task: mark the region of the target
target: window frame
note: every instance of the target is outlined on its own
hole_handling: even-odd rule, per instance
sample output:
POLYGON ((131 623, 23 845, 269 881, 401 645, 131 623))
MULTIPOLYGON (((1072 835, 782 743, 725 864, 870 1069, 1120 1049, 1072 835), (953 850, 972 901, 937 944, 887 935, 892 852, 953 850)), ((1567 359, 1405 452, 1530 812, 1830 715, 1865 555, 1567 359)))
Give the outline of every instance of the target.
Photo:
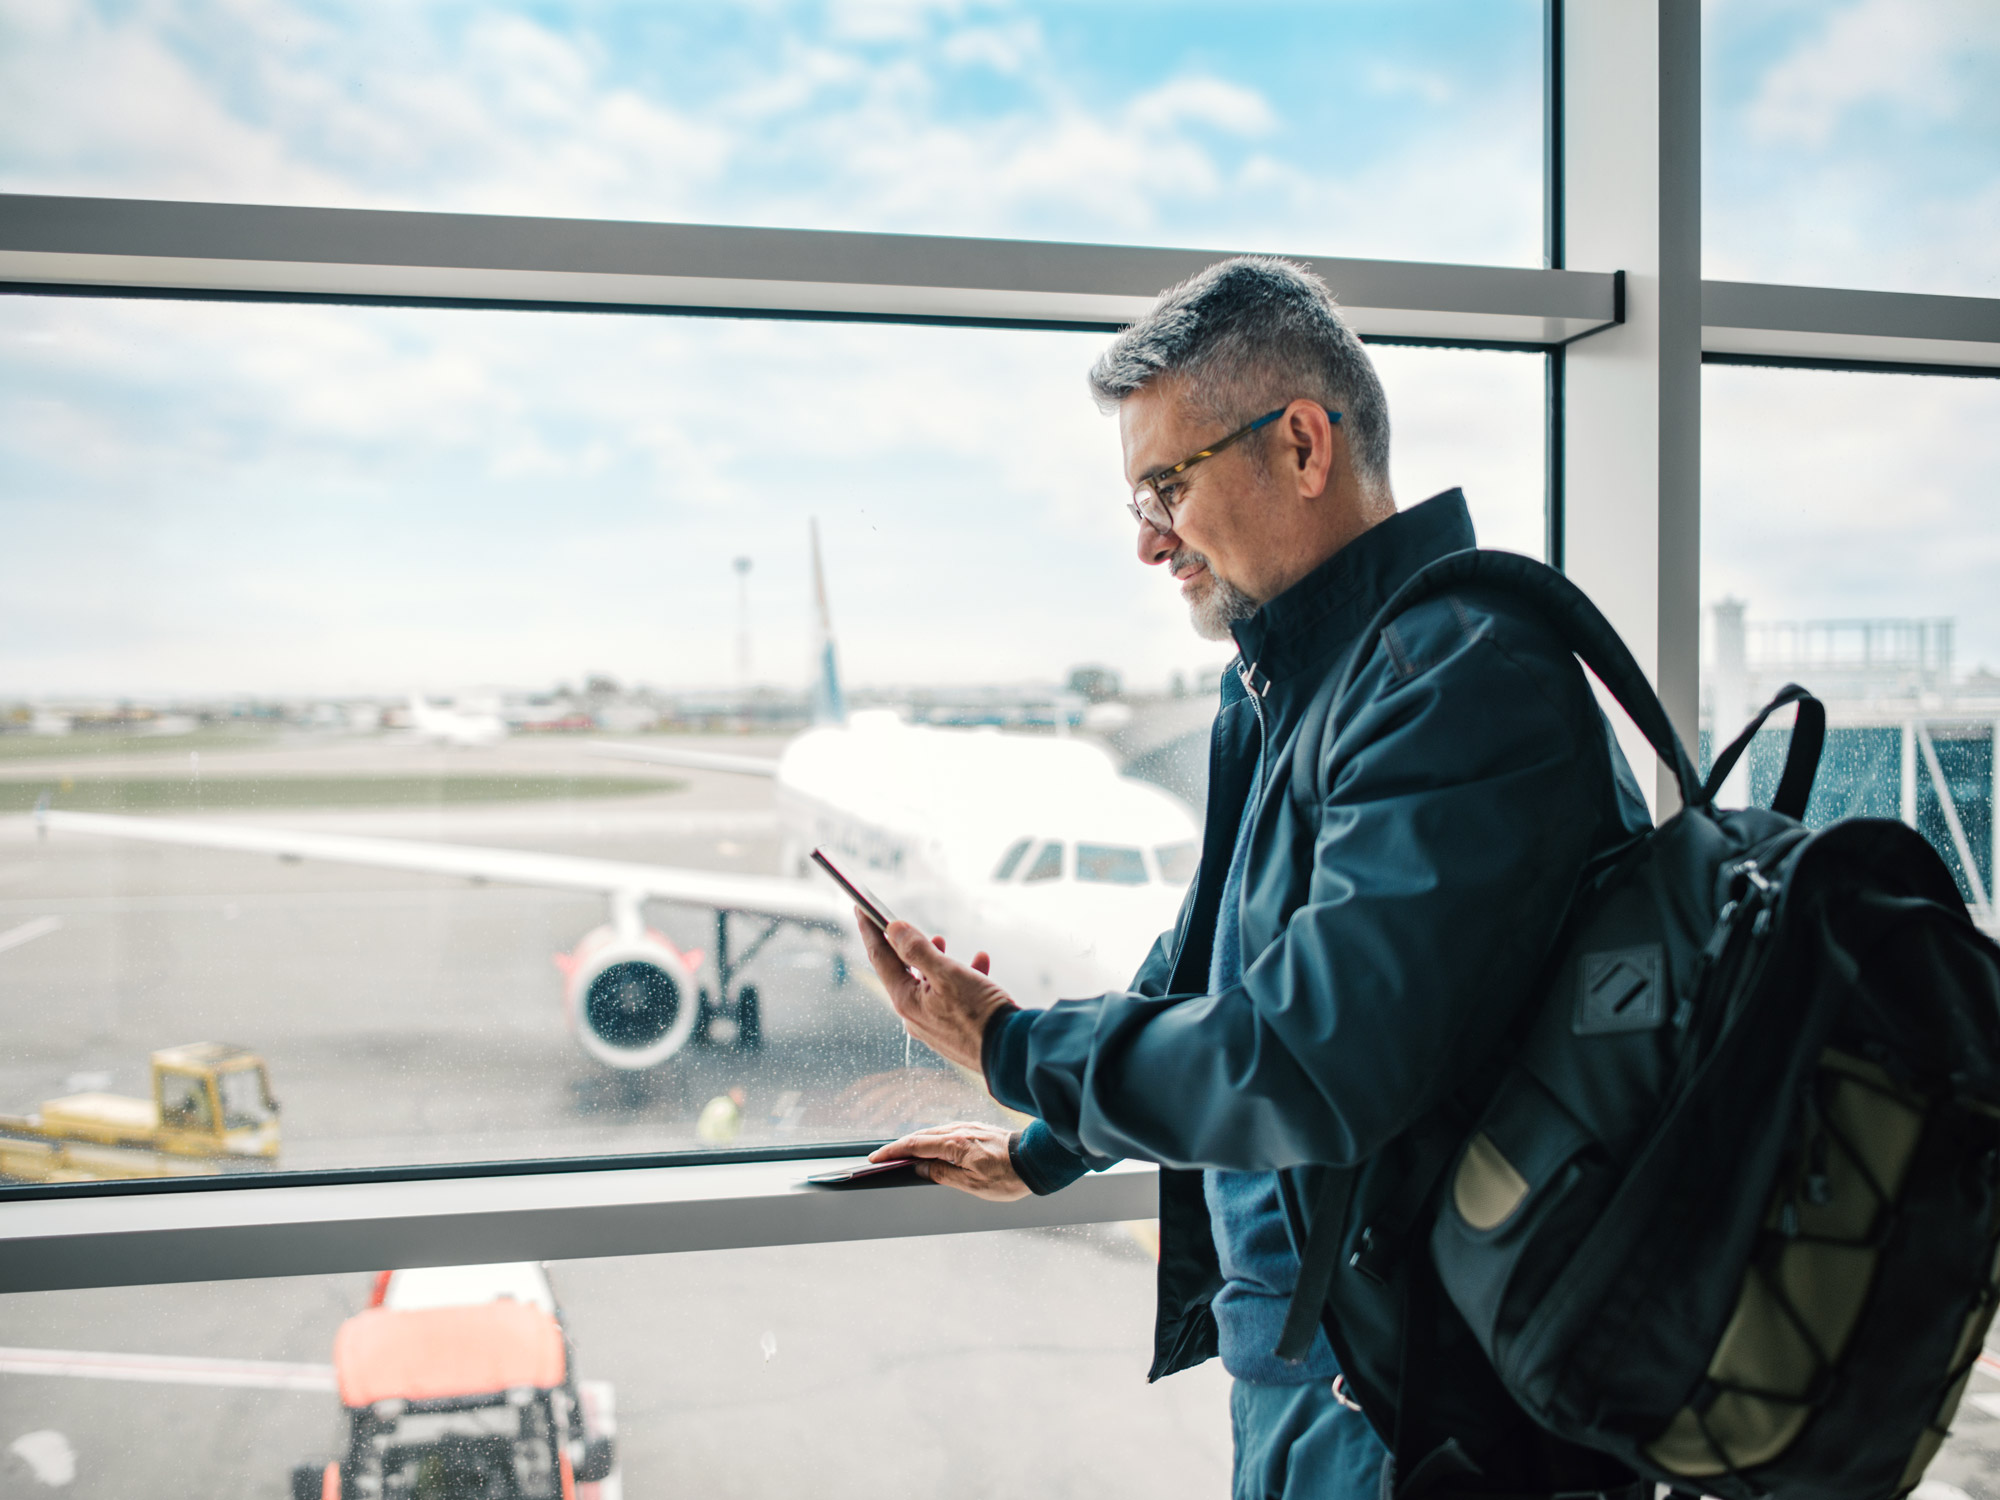
MULTIPOLYGON (((1616 7, 1547 0, 1544 8, 1545 266, 1542 270, 1300 256, 1339 290, 1350 321, 1368 341, 1539 354, 1546 362, 1547 555, 1603 603, 1693 744, 1698 677, 1700 364, 1707 361, 2000 378, 2000 299, 1709 281, 1700 278, 1700 0, 1638 0, 1616 7)), ((0 194, 0 294, 467 307, 1110 331, 1142 312, 1157 290, 1231 252, 1179 248, 0 194)), ((17 1291, 772 1245, 1085 1223, 1152 1215, 1155 1171, 1129 1162, 1051 1196, 996 1206, 953 1192, 834 1193, 801 1186, 808 1164, 843 1158, 873 1143, 715 1155, 613 1156, 143 1184, 81 1184, 0 1190, 0 1287, 17 1291)), ((1635 767, 1654 757, 1620 724, 1635 767)), ((1656 807, 1673 805, 1664 780, 1653 787, 1656 807)))

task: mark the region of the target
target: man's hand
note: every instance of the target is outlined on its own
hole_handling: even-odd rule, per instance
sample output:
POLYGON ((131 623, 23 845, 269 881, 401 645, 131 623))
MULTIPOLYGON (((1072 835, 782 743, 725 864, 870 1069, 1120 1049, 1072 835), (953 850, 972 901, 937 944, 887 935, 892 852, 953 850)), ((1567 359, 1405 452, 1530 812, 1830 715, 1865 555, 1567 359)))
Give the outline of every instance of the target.
POLYGON ((928 939, 909 922, 893 922, 885 934, 856 909, 857 920, 869 957, 908 1033, 946 1059, 980 1073, 984 1027, 994 1013, 1015 1003, 986 975, 991 962, 985 952, 977 953, 969 967, 945 956, 943 937, 928 939))
POLYGON ((919 1130, 873 1152, 869 1160, 917 1159, 916 1174, 990 1201, 1007 1202, 1027 1196, 1031 1191, 1013 1167, 1009 1150, 1010 1131, 998 1126, 961 1122, 919 1130))

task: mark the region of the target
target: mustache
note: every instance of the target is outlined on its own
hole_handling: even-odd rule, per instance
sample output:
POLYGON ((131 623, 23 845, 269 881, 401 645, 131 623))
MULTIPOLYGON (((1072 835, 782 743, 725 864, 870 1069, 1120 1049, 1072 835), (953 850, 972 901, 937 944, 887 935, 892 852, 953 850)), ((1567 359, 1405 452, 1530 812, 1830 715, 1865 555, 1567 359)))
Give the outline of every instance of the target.
POLYGON ((1206 556, 1184 544, 1172 552, 1168 559, 1170 572, 1178 578, 1186 569, 1185 565, 1190 564, 1201 567, 1209 566, 1206 556))

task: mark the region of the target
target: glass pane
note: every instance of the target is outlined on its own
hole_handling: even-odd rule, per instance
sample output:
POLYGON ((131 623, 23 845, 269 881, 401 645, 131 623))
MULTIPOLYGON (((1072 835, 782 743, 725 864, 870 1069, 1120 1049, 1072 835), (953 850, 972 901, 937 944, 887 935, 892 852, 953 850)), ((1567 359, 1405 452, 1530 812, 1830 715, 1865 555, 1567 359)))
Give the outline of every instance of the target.
POLYGON ((156 1491, 156 1475, 173 1474, 172 1494, 271 1496, 320 1493, 326 1464, 371 1467, 355 1436, 390 1438, 385 1468, 437 1482, 451 1469, 512 1469, 530 1494, 551 1447, 579 1475, 578 1500, 669 1494, 842 1497, 1079 1494, 1205 1497, 1227 1493, 1230 1444, 1227 1378, 1214 1362, 1149 1387, 1155 1275, 1149 1223, 489 1268, 445 1288, 450 1272, 336 1276, 0 1296, 0 1482, 10 1496, 59 1491, 78 1500, 113 1500, 156 1491), (405 1403, 398 1388, 422 1375, 432 1398, 405 1403), (495 1368, 517 1383, 514 1396, 490 1389, 495 1368), (430 1283, 410 1299, 399 1284, 417 1275, 430 1283))
MULTIPOLYGON (((1114 422, 1094 411, 1081 383, 1098 335, 574 315, 0 299, 0 507, 12 582, 0 595, 0 1113, 42 1111, 41 1172, 82 1172, 76 1139, 111 1122, 122 1135, 87 1172, 291 1168, 877 1138, 943 1117, 991 1114, 980 1087, 907 1043, 868 975, 833 887, 801 863, 815 844, 836 844, 893 910, 994 953, 994 974, 1028 1004, 1122 985, 1176 912, 1200 813, 1205 737, 1227 648, 1195 638, 1169 581, 1135 562, 1114 422), (1063 844, 1162 853, 1159 880, 1091 885, 1087 911, 1060 878, 1063 844), (1058 845, 1055 884, 1032 884, 1033 850, 1003 886, 990 876, 1022 838, 1058 845), (112 822, 37 825, 36 807, 112 822), (171 1161, 152 1150, 167 1123, 184 1127, 171 1161), (821 637, 815 546, 832 630, 821 637)), ((1540 358, 1382 348, 1403 501, 1463 482, 1485 536, 1531 545, 1541 529, 1540 358)))
POLYGON ((1704 265, 1713 278, 1987 296, 2000 295, 2000 251, 1992 227, 2000 217, 2000 66, 2000 9, 1982 0, 1848 0, 1837 5, 1783 0, 1719 0, 1704 7, 1704 265))
POLYGON ((1448 0, 1260 0, 1072 5, 1050 0, 942 6, 797 0, 757 6, 547 4, 401 8, 387 16, 320 2, 277 11, 184 0, 164 7, 14 7, 0 21, 0 187, 7 191, 512 213, 1193 245, 1448 261, 1540 263, 1541 0, 1465 5, 1448 0))
MULTIPOLYGON (((1829 709, 1829 737, 1807 817, 1816 826, 1848 816, 1901 818, 1930 839, 1989 922, 1994 889, 1995 727, 2000 721, 2000 598, 1991 585, 2000 531, 1990 480, 2000 462, 2000 385, 1989 381, 1709 366, 1704 371, 1704 761, 1786 681, 1798 681, 1822 696, 1829 709)), ((1753 744, 1730 789, 1735 798, 1768 802, 1781 773, 1788 733, 1766 730, 1753 744)))

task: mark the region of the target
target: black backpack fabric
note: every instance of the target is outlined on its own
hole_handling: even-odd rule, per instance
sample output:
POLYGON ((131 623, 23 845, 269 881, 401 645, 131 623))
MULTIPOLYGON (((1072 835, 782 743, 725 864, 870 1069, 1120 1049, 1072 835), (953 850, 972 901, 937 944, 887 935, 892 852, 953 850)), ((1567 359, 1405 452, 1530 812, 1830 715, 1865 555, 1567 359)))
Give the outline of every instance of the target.
MULTIPOLYGON (((1601 613, 1559 573, 1522 556, 1469 550, 1426 567, 1380 611, 1324 708, 1328 724, 1379 631, 1418 601, 1455 589, 1500 590, 1529 607, 1597 674, 1677 777, 1683 810, 1586 873, 1562 936, 1496 1080, 1481 1081, 1475 1126, 1426 1151, 1418 1223, 1383 1227, 1419 1255, 1427 1234, 1431 1272, 1522 1409, 1555 1436, 1611 1455, 1653 1482, 1732 1500, 1883 1500, 1909 1492, 1941 1445, 1993 1318, 2000 1267, 2000 949, 1973 925, 1951 873, 1927 841, 1899 822, 1851 819, 1814 834, 1800 824, 1824 737, 1824 708, 1800 687, 1788 687, 1723 751, 1702 784, 1648 681, 1601 613), (1791 702, 1799 712, 1773 810, 1723 811, 1712 799, 1768 714, 1791 702)), ((1283 1351, 1304 1345, 1349 1225, 1314 1223, 1283 1351)), ((1324 727, 1299 737, 1302 758, 1320 750, 1324 727)))

